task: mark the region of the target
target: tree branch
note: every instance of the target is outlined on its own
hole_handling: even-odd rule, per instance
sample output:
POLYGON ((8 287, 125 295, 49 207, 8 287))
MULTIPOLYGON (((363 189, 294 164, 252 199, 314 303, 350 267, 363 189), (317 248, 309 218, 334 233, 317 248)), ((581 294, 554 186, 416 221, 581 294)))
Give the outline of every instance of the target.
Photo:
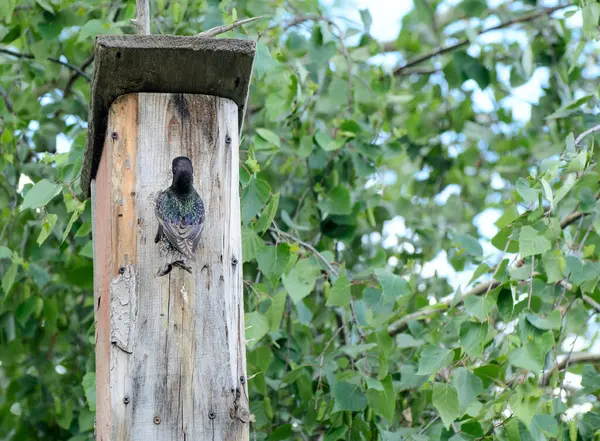
MULTIPOLYGON (((438 48, 409 60, 403 65, 394 70, 394 75, 405 75, 407 69, 416 65, 420 64, 437 56, 452 51, 468 44, 470 40, 466 38, 460 40, 456 43, 451 45, 438 47, 438 48)), ((569 4, 546 8, 537 12, 524 15, 501 23, 497 25, 481 31, 476 35, 478 36, 493 31, 505 28, 514 25, 535 20, 541 17, 547 16, 559 10, 564 9, 574 5, 570 2, 569 4)))
POLYGON ((492 279, 488 282, 479 284, 474 288, 464 293, 459 301, 455 303, 453 298, 441 302, 431 307, 416 311, 401 318, 388 326, 388 331, 389 335, 394 336, 406 330, 410 321, 418 320, 422 320, 434 314, 446 311, 451 307, 461 305, 467 297, 484 294, 489 290, 494 289, 500 285, 500 282, 492 279))
MULTIPOLYGON (((71 91, 72 93, 72 88, 75 82, 80 75, 76 72, 74 72, 71 76, 64 90, 63 97, 64 98, 65 98, 70 95, 71 91)), ((94 53, 92 53, 84 62, 80 67, 79 69, 83 72, 86 68, 90 66, 94 59, 94 53)))
POLYGON ((553 373, 557 371, 561 371, 565 370, 569 366, 588 363, 593 364, 600 364, 600 354, 580 353, 582 354, 574 354, 569 357, 565 357, 565 359, 555 365, 541 376, 539 382, 540 386, 546 386, 549 384, 549 380, 553 373))
POLYGON ((136 0, 136 19, 131 19, 131 23, 136 27, 138 35, 150 35, 150 17, 149 0, 136 0))
POLYGON ((259 16, 250 18, 240 20, 228 25, 223 25, 214 27, 210 29, 199 33, 194 37, 206 37, 204 38, 212 37, 227 32, 236 28, 261 19, 265 16, 259 16))
MULTIPOLYGON (((71 64, 67 62, 64 62, 57 58, 53 57, 48 57, 47 60, 61 65, 71 70, 80 76, 84 78, 89 82, 91 81, 90 77, 78 67, 71 64)), ((33 54, 26 53, 22 53, 3 48, 0 48, 0 52, 17 58, 28 59, 34 60, 35 58, 33 54)))

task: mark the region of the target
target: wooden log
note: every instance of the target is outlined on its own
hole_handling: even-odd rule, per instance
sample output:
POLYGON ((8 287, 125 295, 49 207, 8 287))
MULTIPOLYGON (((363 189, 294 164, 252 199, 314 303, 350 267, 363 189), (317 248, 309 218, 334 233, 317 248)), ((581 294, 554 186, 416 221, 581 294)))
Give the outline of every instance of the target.
POLYGON ((94 212, 94 257, 97 377, 97 441, 249 440, 249 413, 245 359, 238 163, 238 106, 230 99, 204 95, 141 93, 124 95, 116 99, 110 108, 105 139, 97 172, 91 184, 94 212), (155 277, 160 264, 159 247, 153 241, 159 224, 153 212, 156 195, 171 184, 171 161, 176 156, 189 156, 194 166, 194 185, 205 203, 206 222, 191 275, 177 267, 167 276, 155 277))

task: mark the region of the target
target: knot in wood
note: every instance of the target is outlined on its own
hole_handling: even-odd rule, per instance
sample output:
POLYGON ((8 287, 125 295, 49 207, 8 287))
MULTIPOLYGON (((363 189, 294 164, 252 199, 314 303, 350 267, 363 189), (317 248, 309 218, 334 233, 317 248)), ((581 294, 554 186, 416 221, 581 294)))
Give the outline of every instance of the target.
POLYGON ((155 416, 153 420, 154 424, 159 425, 161 423, 161 419, 159 415, 155 416))

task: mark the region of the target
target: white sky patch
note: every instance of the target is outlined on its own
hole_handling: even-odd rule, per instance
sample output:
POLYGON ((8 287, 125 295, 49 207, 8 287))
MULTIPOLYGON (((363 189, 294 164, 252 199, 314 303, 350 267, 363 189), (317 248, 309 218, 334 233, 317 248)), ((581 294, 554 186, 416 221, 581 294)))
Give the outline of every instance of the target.
POLYGON ((57 153, 66 153, 70 152, 72 144, 72 140, 69 139, 65 134, 61 133, 56 137, 56 149, 57 153))
POLYGON ((487 208, 487 209, 475 216, 473 220, 474 225, 477 227, 479 233, 482 237, 490 239, 496 235, 499 230, 494 223, 502 216, 502 211, 498 209, 492 208, 487 208))
POLYGON ((446 203, 448 199, 451 195, 459 195, 461 191, 461 187, 457 184, 451 184, 443 188, 445 189, 434 197, 435 202, 439 205, 442 205, 446 203))
POLYGON ((26 184, 33 184, 33 182, 30 178, 30 177, 24 174, 21 174, 18 183, 17 190, 20 194, 26 184))

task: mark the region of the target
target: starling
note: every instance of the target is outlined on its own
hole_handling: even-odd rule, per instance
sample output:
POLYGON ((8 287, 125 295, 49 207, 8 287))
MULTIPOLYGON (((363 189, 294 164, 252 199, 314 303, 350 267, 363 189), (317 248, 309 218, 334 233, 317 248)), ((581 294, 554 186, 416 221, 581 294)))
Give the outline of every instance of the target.
POLYGON ((177 266, 191 273, 191 267, 187 264, 188 260, 195 261, 195 254, 204 225, 205 214, 203 201, 193 186, 193 166, 189 158, 181 156, 174 159, 172 163, 173 179, 171 186, 159 194, 155 208, 155 214, 159 222, 159 226, 155 239, 155 243, 160 243, 160 253, 164 263, 159 269, 157 276, 164 276, 172 270, 173 266, 177 266))

